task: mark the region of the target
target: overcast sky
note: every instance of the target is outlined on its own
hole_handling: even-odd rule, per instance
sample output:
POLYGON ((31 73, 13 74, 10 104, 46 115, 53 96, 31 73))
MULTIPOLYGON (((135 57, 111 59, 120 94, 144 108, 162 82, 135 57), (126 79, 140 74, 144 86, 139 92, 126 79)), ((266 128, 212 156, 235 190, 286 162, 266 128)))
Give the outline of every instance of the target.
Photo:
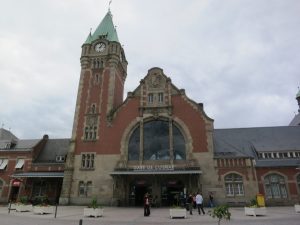
MULTIPOLYGON (((284 126, 289 124, 298 108, 295 98, 300 82, 300 0, 208 0, 113 0, 111 10, 121 44, 123 44, 128 62, 128 73, 125 85, 125 98, 128 91, 133 91, 150 68, 159 66, 178 88, 185 88, 187 96, 197 102, 202 102, 207 115, 214 119, 215 128, 259 127, 268 126, 284 126)), ((40 138, 45 134, 49 134, 50 138, 70 138, 73 120, 80 70, 80 60, 81 48, 91 27, 94 31, 107 12, 109 0, 0 0, 0 126, 10 130, 19 138, 40 138)))

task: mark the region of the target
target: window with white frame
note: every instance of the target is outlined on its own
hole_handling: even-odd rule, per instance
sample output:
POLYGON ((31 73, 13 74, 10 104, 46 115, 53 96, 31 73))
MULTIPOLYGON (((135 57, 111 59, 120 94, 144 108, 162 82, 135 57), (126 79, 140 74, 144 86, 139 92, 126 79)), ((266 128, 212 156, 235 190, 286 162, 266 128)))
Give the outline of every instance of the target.
POLYGON ((16 170, 22 170, 25 162, 25 159, 20 158, 18 159, 17 159, 15 167, 16 170))
POLYGON ((271 175, 267 175, 264 179, 265 190, 266 196, 267 198, 272 199, 287 198, 287 191, 284 177, 280 175, 276 174, 269 174, 271 175))
POLYGON ((78 196, 83 197, 91 197, 92 195, 92 183, 93 182, 89 181, 85 183, 84 181, 80 181, 79 183, 78 190, 78 196))
POLYGON ((8 163, 8 159, 4 158, 0 158, 0 170, 5 170, 7 166, 8 163))
POLYGON ((164 94, 162 93, 158 93, 158 101, 159 103, 163 103, 164 101, 164 94))
POLYGON ((244 190, 243 181, 243 177, 240 175, 233 173, 226 175, 224 179, 225 183, 226 193, 227 196, 233 196, 231 197, 238 196, 244 196, 244 190))
POLYGON ((65 156, 63 155, 57 155, 56 158, 56 162, 65 162, 65 156))
POLYGON ((95 153, 83 153, 81 156, 81 168, 84 169, 94 169, 94 163, 95 153))
POLYGON ((93 125, 89 126, 86 126, 84 130, 84 139, 87 140, 96 140, 97 138, 97 133, 98 131, 97 126, 93 125))
POLYGON ((154 99, 154 97, 152 93, 151 93, 149 94, 148 95, 148 103, 153 103, 154 99))

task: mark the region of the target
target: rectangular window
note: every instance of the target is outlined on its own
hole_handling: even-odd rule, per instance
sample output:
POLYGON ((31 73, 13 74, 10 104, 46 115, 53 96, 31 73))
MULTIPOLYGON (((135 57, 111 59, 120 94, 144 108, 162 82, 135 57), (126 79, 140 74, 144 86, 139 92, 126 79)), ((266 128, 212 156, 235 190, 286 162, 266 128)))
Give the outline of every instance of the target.
POLYGON ((7 166, 8 162, 8 159, 0 159, 0 170, 5 170, 7 166))
POLYGON ((41 181, 37 181, 33 183, 32 196, 35 197, 45 196, 48 190, 46 182, 43 180, 39 180, 41 181))
POLYGON ((148 101, 149 103, 153 103, 153 94, 151 93, 152 94, 148 94, 148 101))
POLYGON ((17 160, 16 164, 15 169, 20 170, 22 170, 25 162, 25 159, 17 159, 17 160))
POLYGON ((85 196, 85 185, 83 181, 81 181, 79 182, 79 186, 78 195, 81 196, 85 196))
POLYGON ((56 162, 65 162, 65 156, 56 156, 56 162))
POLYGON ((226 184, 226 195, 229 196, 234 196, 234 193, 233 184, 226 184))
POLYGON ((85 153, 81 155, 82 159, 81 157, 81 168, 84 169, 94 169, 94 162, 95 154, 93 153, 85 153))
POLYGON ((82 154, 81 167, 83 168, 87 167, 85 165, 85 159, 86 161, 85 156, 86 158, 85 154, 82 154))
POLYGON ((164 94, 162 93, 158 93, 158 101, 159 103, 163 103, 164 101, 164 94))
POLYGON ((87 197, 91 197, 92 195, 92 182, 90 181, 88 181, 86 187, 86 195, 87 197))

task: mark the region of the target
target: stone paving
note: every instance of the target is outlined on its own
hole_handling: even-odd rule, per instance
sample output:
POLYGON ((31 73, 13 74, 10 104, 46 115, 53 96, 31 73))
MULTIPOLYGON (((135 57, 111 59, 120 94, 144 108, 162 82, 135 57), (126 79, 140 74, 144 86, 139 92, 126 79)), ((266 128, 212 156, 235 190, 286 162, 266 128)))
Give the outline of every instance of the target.
MULTIPOLYGON (((0 209, 0 225, 49 225, 53 224, 72 225, 78 225, 80 220, 82 219, 82 225, 143 225, 141 224, 150 225, 164 224, 171 225, 175 224, 202 225, 218 225, 217 220, 212 218, 208 215, 198 215, 195 210, 192 215, 188 215, 187 219, 170 219, 169 214, 169 208, 152 208, 150 217, 143 217, 143 208, 110 207, 104 207, 104 216, 96 218, 83 217, 83 206, 58 206, 57 217, 54 219, 54 214, 36 215, 31 212, 16 212, 13 209, 9 214, 7 207, 1 206, 0 209)), ((267 207, 267 216, 258 216, 256 217, 244 215, 244 208, 230 208, 230 212, 232 213, 232 217, 230 221, 222 221, 221 224, 228 225, 250 225, 254 224, 263 225, 300 225, 300 213, 296 213, 293 207, 267 207)), ((206 213, 210 209, 205 209, 206 213)))

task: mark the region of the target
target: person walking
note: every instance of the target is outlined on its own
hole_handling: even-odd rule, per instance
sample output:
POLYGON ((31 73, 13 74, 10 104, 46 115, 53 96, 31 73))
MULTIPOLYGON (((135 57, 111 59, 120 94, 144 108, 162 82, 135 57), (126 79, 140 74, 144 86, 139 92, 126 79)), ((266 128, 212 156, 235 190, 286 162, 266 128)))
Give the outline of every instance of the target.
POLYGON ((196 203, 199 215, 201 215, 201 210, 204 216, 205 214, 205 212, 203 208, 203 199, 202 195, 198 192, 196 196, 196 203))
POLYGON ((193 196, 193 208, 196 209, 196 193, 194 193, 193 196))
POLYGON ((150 201, 148 193, 146 193, 144 199, 144 216, 149 216, 150 214, 150 201))
POLYGON ((191 215, 192 215, 193 205, 193 198, 192 194, 190 194, 187 200, 189 210, 190 214, 191 215))

